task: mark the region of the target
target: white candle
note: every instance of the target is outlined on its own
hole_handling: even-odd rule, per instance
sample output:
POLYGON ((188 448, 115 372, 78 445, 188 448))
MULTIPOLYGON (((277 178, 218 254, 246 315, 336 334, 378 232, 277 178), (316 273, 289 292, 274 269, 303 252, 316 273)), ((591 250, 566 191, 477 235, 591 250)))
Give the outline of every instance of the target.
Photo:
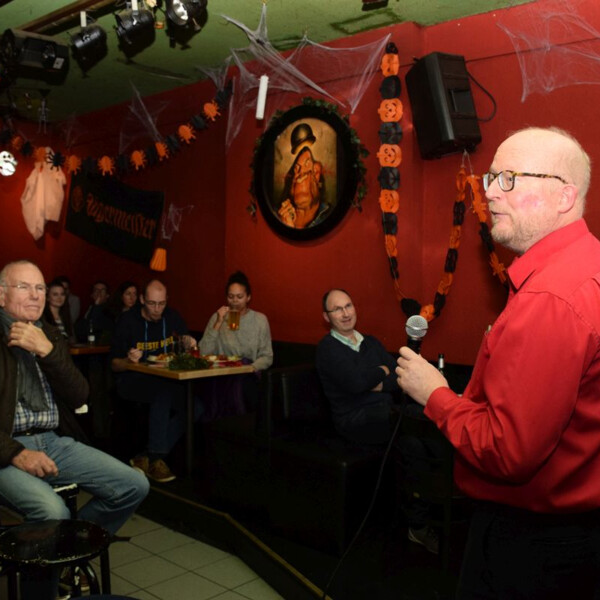
POLYGON ((260 77, 260 81, 258 94, 256 112, 256 119, 261 120, 264 118, 264 114, 268 84, 269 79, 267 75, 263 75, 260 77))
POLYGON ((84 11, 80 11, 80 22, 81 28, 85 28, 87 25, 87 19, 86 12, 84 11))
POLYGON ((134 11, 138 11, 138 0, 132 0, 132 10, 134 11))

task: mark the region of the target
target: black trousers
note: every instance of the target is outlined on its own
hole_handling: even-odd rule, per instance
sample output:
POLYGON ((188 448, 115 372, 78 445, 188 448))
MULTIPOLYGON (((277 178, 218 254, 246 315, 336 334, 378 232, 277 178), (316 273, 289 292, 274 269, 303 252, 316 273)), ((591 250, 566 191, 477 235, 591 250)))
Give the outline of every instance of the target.
POLYGON ((481 503, 476 509, 472 519, 457 594, 457 600, 600 600, 600 510, 579 515, 547 515, 490 503, 481 503))

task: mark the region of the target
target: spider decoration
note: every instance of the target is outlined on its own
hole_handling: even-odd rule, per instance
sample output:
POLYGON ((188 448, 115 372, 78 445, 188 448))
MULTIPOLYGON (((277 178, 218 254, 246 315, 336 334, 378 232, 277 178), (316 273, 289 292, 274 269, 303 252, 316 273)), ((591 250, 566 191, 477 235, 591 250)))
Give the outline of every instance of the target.
POLYGON ((109 175, 113 175, 115 170, 115 166, 114 161, 110 156, 104 155, 98 161, 98 168, 103 176, 109 175))
POLYGON ((59 152, 55 152, 51 153, 48 153, 46 161, 51 164, 53 168, 60 169, 64 164, 66 160, 65 156, 59 152))
POLYGON ((187 124, 183 124, 178 127, 178 134, 181 140, 187 144, 191 144, 189 143, 196 138, 194 130, 191 126, 187 124))
POLYGON ((46 148, 42 146, 38 146, 34 151, 34 156, 35 162, 39 162, 42 163, 46 161, 46 154, 47 156, 46 148))
POLYGON ((163 142, 156 142, 155 145, 156 150, 159 160, 159 161, 163 161, 169 157, 169 150, 167 145, 163 142))
POLYGON ((82 162, 80 157, 75 155, 71 155, 66 158, 67 171, 71 174, 77 174, 81 169, 82 162))
POLYGON ((203 112, 206 117, 207 118, 214 122, 216 119, 216 117, 220 115, 219 107, 217 103, 213 99, 213 101, 205 103, 203 106, 203 112))
POLYGON ((134 167, 136 171, 146 166, 146 157, 144 152, 140 150, 132 151, 131 158, 131 162, 134 167))

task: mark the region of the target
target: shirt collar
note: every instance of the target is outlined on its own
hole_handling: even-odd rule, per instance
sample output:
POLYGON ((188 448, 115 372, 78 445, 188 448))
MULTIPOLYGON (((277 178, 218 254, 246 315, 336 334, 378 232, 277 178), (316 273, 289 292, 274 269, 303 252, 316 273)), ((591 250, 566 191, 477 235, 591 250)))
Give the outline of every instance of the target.
POLYGON ((353 343, 351 338, 343 335, 336 331, 337 330, 331 329, 330 333, 333 337, 356 352, 358 352, 361 344, 365 337, 357 331, 354 329, 354 338, 356 339, 356 343, 353 343))
POLYGON ((541 266, 547 264, 549 257, 555 254, 582 237, 584 235, 589 232, 587 225, 583 219, 580 219, 549 234, 535 244, 530 248, 521 256, 514 259, 508 270, 508 274, 512 285, 517 291, 534 271, 541 266))

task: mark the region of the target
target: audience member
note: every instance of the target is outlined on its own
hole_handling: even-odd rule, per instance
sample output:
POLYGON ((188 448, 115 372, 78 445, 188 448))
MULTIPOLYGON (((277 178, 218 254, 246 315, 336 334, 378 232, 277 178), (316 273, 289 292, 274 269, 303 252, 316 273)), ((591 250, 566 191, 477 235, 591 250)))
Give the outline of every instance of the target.
POLYGON ((57 326, 61 333, 69 342, 74 341, 74 335, 70 312, 67 302, 67 294, 61 282, 57 278, 48 285, 45 307, 43 314, 43 318, 49 323, 57 326))
MULTIPOLYGON (((113 534, 124 524, 148 492, 148 482, 128 466, 98 450, 77 441, 81 434, 72 410, 85 403, 88 395, 87 381, 72 362, 65 339, 56 327, 40 320, 43 311, 46 291, 43 275, 35 264, 25 260, 8 263, 0 272, 0 356, 2 379, 0 386, 0 500, 21 513, 30 521, 71 518, 63 501, 53 490, 52 486, 75 483, 92 495, 91 500, 79 510, 78 517, 99 524, 113 534)), ((25 592, 32 598, 48 597, 38 589, 25 592)), ((58 578, 57 574, 52 580, 53 599, 58 578)))
POLYGON ((67 301, 70 311, 71 323, 74 324, 76 323, 79 317, 80 313, 80 301, 79 297, 73 294, 71 290, 71 281, 66 275, 62 275, 55 278, 56 281, 60 282, 63 286, 66 292, 67 297, 67 301))
MULTIPOLYGON (((399 412, 396 402, 399 398, 399 390, 394 371, 395 361, 375 337, 359 333, 355 328, 357 320, 357 311, 348 293, 340 289, 332 289, 325 293, 322 300, 323 318, 331 327, 330 333, 324 336, 317 346, 316 367, 326 396, 330 405, 333 423, 338 433, 348 440, 358 444, 387 444, 390 440, 399 412)), ((429 506, 418 500, 403 501, 403 509, 408 521, 408 540, 421 544, 431 552, 438 553, 439 540, 436 532, 428 526, 429 506)))
MULTIPOLYGON (((229 277, 225 290, 227 304, 222 306, 210 317, 199 345, 201 353, 205 355, 220 355, 241 357, 245 363, 252 365, 257 372, 267 369, 273 363, 273 354, 269 324, 266 316, 249 308, 251 293, 250 283, 244 273, 237 271, 229 277)), ((252 374, 247 376, 222 377, 203 383, 203 395, 205 407, 204 419, 209 420, 219 416, 241 413, 253 408, 257 399, 257 376, 252 374)))
POLYGON ((86 341, 92 335, 96 343, 106 343, 110 341, 114 324, 105 311, 109 295, 107 283, 101 280, 97 280, 92 284, 91 293, 92 302, 86 311, 84 317, 77 322, 75 329, 78 340, 82 342, 86 341))
POLYGON ((125 281, 119 285, 114 293, 105 304, 105 312, 115 323, 122 313, 130 309, 136 305, 138 301, 138 292, 136 284, 131 281, 125 281))
POLYGON ((582 600, 600 597, 600 448, 598 399, 600 386, 600 246, 582 218, 590 179, 590 159, 577 141, 566 132, 556 129, 529 128, 513 134, 498 147, 489 172, 482 176, 492 220, 492 238, 519 254, 508 269, 510 292, 506 307, 486 334, 469 383, 461 398, 451 391, 442 375, 423 358, 403 346, 396 371, 400 386, 425 408, 425 413, 456 448, 455 479, 462 491, 477 500, 456 598, 555 600, 574 596, 582 600))
MULTIPOLYGON (((112 369, 115 373, 116 386, 119 396, 127 400, 149 404, 148 438, 146 450, 130 460, 131 465, 155 481, 163 483, 173 481, 175 477, 165 460, 183 432, 186 418, 185 407, 186 392, 184 383, 126 370, 127 365, 145 360, 150 356, 156 356, 173 351, 176 339, 181 338, 187 347, 196 346, 196 341, 187 334, 188 328, 179 313, 167 305, 167 289, 163 283, 157 280, 153 280, 148 283, 140 297, 140 304, 123 313, 115 328, 110 353, 112 369)), ((201 410, 198 404, 196 412, 201 410)))

